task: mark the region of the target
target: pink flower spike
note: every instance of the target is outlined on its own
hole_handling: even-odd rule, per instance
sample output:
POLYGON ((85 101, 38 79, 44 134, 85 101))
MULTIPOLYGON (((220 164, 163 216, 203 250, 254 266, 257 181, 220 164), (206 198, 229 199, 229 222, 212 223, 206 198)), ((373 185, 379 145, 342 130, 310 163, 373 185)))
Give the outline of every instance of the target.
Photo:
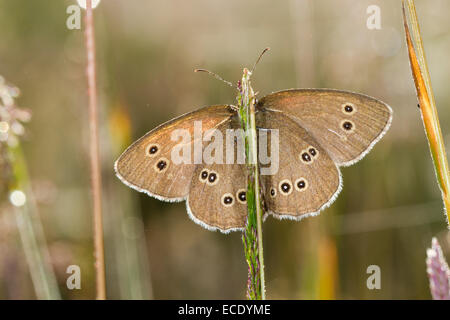
POLYGON ((432 238, 432 247, 429 249, 427 249, 427 260, 426 258, 427 272, 430 283, 430 288, 431 294, 434 300, 450 300, 450 270, 446 261, 443 255, 442 250, 436 238, 432 238))

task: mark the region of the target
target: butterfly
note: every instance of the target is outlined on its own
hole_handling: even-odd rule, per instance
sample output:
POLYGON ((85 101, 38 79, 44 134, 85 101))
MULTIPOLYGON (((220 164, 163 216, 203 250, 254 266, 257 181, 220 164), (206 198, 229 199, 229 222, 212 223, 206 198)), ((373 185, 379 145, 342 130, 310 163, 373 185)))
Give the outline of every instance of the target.
MULTIPOLYGON (((339 168, 352 165, 364 157, 389 129, 392 119, 392 109, 386 104, 374 98, 362 94, 332 89, 291 89, 272 93, 255 102, 255 117, 259 141, 265 131, 276 131, 278 135, 278 159, 277 170, 272 174, 261 175, 261 191, 266 214, 277 218, 298 220, 318 213, 333 203, 342 188, 342 178, 339 168)), ((233 105, 215 105, 202 108, 169 121, 150 131, 125 150, 115 163, 115 172, 119 179, 130 187, 160 200, 173 202, 186 200, 187 214, 193 221, 210 230, 218 230, 224 233, 245 229, 247 215, 246 190, 247 182, 247 169, 244 162, 220 163, 208 161, 175 161, 173 157, 180 148, 192 156, 192 152, 210 150, 213 142, 211 131, 225 136, 229 131, 240 129, 239 108, 233 105), (181 143, 172 136, 177 131, 186 133, 185 138, 181 143), (196 136, 196 131, 202 134, 196 136)), ((234 161, 241 154, 234 144, 234 161)))

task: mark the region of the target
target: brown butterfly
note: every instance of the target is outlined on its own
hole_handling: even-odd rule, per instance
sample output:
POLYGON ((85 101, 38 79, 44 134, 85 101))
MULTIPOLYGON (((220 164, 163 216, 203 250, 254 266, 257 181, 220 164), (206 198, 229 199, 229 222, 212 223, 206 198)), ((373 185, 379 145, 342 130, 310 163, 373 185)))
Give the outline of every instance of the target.
MULTIPOLYGON (((387 104, 365 95, 332 89, 292 89, 269 94, 256 102, 255 109, 259 140, 264 130, 278 130, 278 170, 271 174, 261 176, 262 194, 267 213, 277 218, 299 220, 307 216, 316 215, 335 200, 342 187, 342 179, 339 167, 351 165, 363 158, 388 130, 392 119, 392 110, 387 104)), ((231 164, 200 161, 173 161, 174 150, 182 148, 188 154, 196 154, 195 149, 207 151, 215 140, 211 139, 211 132, 217 132, 225 136, 229 130, 240 128, 238 107, 231 105, 217 105, 198 109, 167 122, 152 130, 130 146, 115 163, 116 174, 125 184, 160 200, 172 202, 185 200, 189 217, 195 222, 210 230, 219 230, 225 233, 245 228, 247 214, 246 194, 247 176, 245 164, 237 162, 231 164), (173 133, 177 130, 187 133, 188 138, 181 141, 174 141, 173 133), (202 132, 200 138, 196 137, 195 131, 202 132), (201 128, 195 125, 201 122, 201 128)), ((237 147, 233 146, 235 160, 240 155, 237 147)))

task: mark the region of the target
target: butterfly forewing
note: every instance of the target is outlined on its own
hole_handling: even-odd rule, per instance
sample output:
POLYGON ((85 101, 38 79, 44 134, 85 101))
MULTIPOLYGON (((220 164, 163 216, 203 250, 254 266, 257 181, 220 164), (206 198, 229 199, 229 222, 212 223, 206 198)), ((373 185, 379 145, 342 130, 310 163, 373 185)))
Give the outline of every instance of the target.
POLYGON ((379 100, 360 94, 343 91, 327 89, 294 89, 273 93, 262 98, 258 103, 257 108, 282 113, 296 122, 310 134, 328 153, 338 166, 348 166, 361 159, 384 134, 390 126, 392 115, 392 111, 390 107, 379 100))
POLYGON ((116 173, 121 180, 131 187, 139 191, 144 192, 161 200, 172 201, 181 201, 188 195, 193 174, 195 170, 194 158, 194 125, 201 123, 201 140, 205 131, 215 128, 232 117, 236 113, 231 106, 222 105, 206 107, 184 115, 163 124, 149 132, 129 147, 119 158, 115 164, 116 173), (175 129, 181 134, 185 132, 189 138, 186 142, 191 151, 191 161, 187 163, 174 163, 172 156, 172 149, 181 142, 172 136, 175 129))

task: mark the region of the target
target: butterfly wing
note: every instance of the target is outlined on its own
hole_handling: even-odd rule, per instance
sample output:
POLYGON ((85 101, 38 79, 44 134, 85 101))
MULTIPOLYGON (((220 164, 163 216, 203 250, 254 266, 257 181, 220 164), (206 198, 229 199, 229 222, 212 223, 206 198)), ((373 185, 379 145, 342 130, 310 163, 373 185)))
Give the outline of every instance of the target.
MULTIPOLYGON (((226 233, 243 229, 245 226, 247 214, 246 191, 247 179, 245 159, 238 160, 238 154, 239 150, 237 142, 241 142, 241 132, 237 131, 232 131, 236 134, 236 138, 229 141, 223 141, 220 147, 226 146, 234 149, 234 151, 231 163, 224 158, 222 163, 199 164, 195 170, 193 175, 188 198, 186 202, 188 214, 193 221, 210 230, 219 230, 226 233)), ((217 129, 225 140, 228 139, 226 129, 239 129, 239 124, 237 116, 232 119, 220 125, 217 129)), ((206 148, 209 143, 205 143, 206 148)), ((239 152, 243 152, 242 148, 239 152)))
MULTIPOLYGON (((341 175, 336 165, 322 145, 311 135, 297 123, 281 113, 269 111, 259 111, 256 116, 258 127, 269 129, 278 129, 279 143, 279 160, 278 170, 268 175, 261 175, 265 204, 269 213, 278 218, 300 219, 307 216, 316 214, 334 201, 341 189, 341 175)), ((272 137, 271 143, 275 143, 272 137)))
POLYGON ((257 105, 257 109, 268 110, 281 113, 295 121, 311 135, 328 153, 338 166, 348 166, 360 160, 387 131, 392 119, 392 109, 384 103, 375 99, 361 94, 329 89, 293 89, 270 94, 262 98, 257 105))
POLYGON ((130 146, 118 159, 115 164, 116 175, 128 186, 164 201, 183 201, 189 193, 190 183, 196 167, 193 160, 195 137, 194 133, 196 122, 201 124, 201 139, 205 131, 212 129, 229 120, 236 113, 233 106, 222 105, 203 108, 181 116, 165 123, 152 130, 130 146), (187 133, 187 141, 183 141, 192 156, 190 163, 175 163, 172 159, 172 151, 175 146, 180 144, 180 140, 172 141, 174 130, 182 130, 177 133, 187 133))
POLYGON ((247 207, 245 194, 246 188, 246 176, 245 165, 235 164, 214 164, 212 165, 199 165, 195 171, 192 179, 191 188, 187 201, 187 210, 191 219, 195 222, 210 230, 219 230, 226 233, 243 229, 245 227, 247 212, 247 207), (206 179, 201 178, 204 173, 208 174, 206 179), (211 179, 211 175, 215 175, 215 180, 211 179))

